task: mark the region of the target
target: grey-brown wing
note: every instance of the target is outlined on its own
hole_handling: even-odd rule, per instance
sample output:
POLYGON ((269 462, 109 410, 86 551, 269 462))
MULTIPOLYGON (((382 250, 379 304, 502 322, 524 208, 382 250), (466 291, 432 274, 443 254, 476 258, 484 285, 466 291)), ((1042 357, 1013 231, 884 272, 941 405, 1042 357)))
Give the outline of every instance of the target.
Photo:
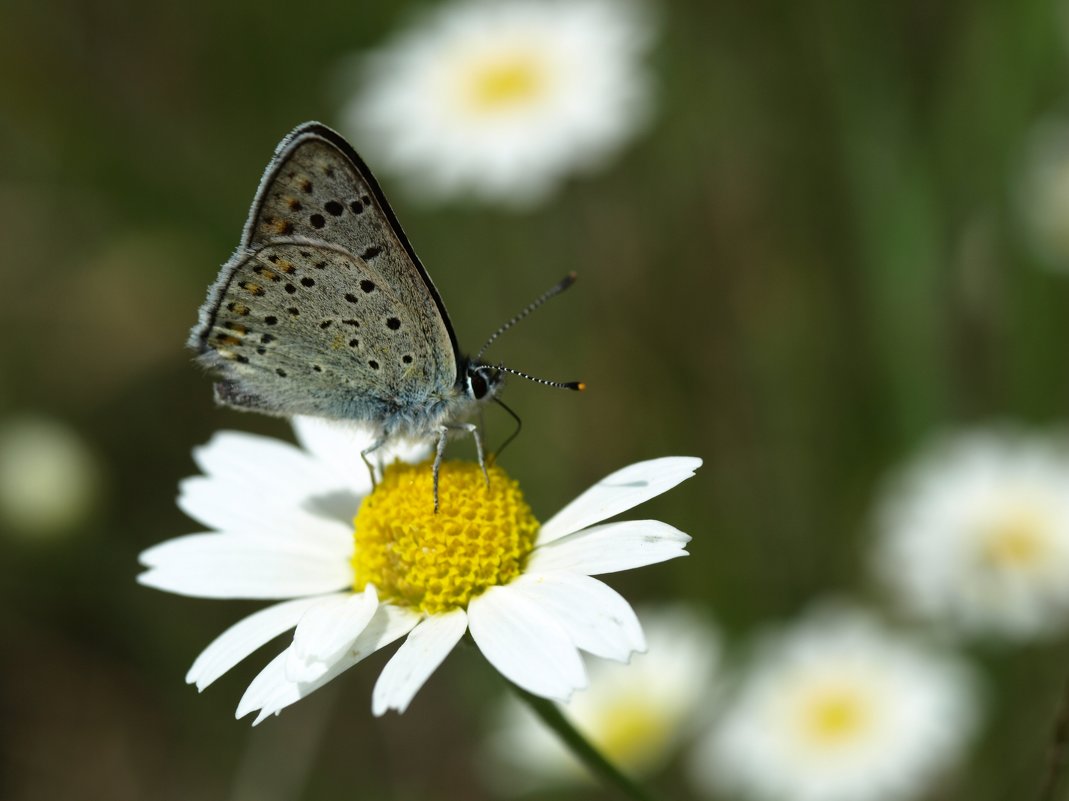
POLYGON ((359 157, 339 134, 317 123, 304 123, 282 141, 262 180, 243 233, 241 249, 220 271, 189 342, 222 377, 221 400, 232 405, 279 414, 309 414, 366 419, 366 407, 394 401, 402 403, 424 391, 450 389, 457 380, 459 358, 454 334, 440 296, 404 234, 376 182, 359 157), (339 328, 329 336, 306 322, 315 317, 315 323, 358 318, 347 313, 346 295, 367 301, 366 308, 404 324, 405 352, 393 351, 400 329, 368 329, 354 337, 357 351, 347 353, 351 366, 359 371, 335 391, 352 398, 347 403, 322 394, 338 375, 327 376, 327 366, 341 372, 338 349, 322 354, 315 383, 282 385, 264 377, 264 370, 289 373, 287 366, 265 360, 255 369, 251 365, 269 343, 253 346, 252 352, 234 350, 235 331, 225 325, 252 326, 233 318, 229 305, 248 308, 249 316, 289 321, 292 337, 284 353, 309 360, 304 369, 313 371, 311 358, 321 347, 332 348, 339 328), (262 281, 256 268, 269 269, 271 257, 286 258, 297 280, 262 281), (262 295, 241 289, 242 282, 260 287, 262 295), (363 291, 361 281, 373 283, 378 293, 363 291), (303 287, 301 280, 315 281, 315 287, 303 287), (395 374, 394 356, 402 366, 395 374))
POLYGON ((419 316, 375 267, 340 248, 311 243, 282 242, 263 246, 233 266, 220 292, 220 302, 204 335, 200 360, 221 378, 220 399, 227 404, 283 415, 305 414, 331 418, 379 421, 448 388, 435 372, 435 353, 420 328, 419 316))

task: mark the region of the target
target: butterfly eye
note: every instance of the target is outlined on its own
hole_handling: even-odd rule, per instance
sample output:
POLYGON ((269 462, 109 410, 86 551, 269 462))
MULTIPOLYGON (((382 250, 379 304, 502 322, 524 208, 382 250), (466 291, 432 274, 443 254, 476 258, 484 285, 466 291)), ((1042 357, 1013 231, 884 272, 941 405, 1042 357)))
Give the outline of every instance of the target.
POLYGON ((482 399, 487 394, 489 387, 487 382, 481 370, 476 370, 469 375, 469 384, 473 397, 477 400, 482 399))

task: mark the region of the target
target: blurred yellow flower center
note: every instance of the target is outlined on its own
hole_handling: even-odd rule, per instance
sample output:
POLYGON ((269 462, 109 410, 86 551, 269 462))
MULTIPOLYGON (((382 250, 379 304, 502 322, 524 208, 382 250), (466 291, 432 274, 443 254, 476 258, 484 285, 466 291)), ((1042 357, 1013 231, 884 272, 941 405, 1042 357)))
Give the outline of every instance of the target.
POLYGON ((591 732, 591 738, 614 763, 628 766, 633 771, 640 771, 644 766, 655 762, 663 752, 673 733, 670 717, 664 710, 653 705, 648 698, 629 697, 608 705, 593 727, 597 732, 591 732))
POLYGON ((1034 510, 1016 510, 998 524, 991 527, 984 540, 982 553, 987 562, 994 567, 1011 569, 1028 567, 1039 562, 1047 549, 1047 540, 1041 518, 1034 510))
POLYGON ((546 82, 543 68, 536 58, 528 54, 518 54, 502 58, 491 59, 473 64, 467 77, 467 98, 470 105, 477 112, 490 113, 507 110, 534 100, 544 91, 546 82))
POLYGON ((443 462, 440 473, 438 514, 433 509, 433 476, 430 462, 414 465, 397 462, 387 467, 381 483, 362 503, 355 518, 354 589, 361 592, 369 582, 375 585, 381 598, 432 615, 463 607, 489 587, 506 584, 519 576, 534 545, 539 526, 515 481, 497 466, 489 467, 489 489, 478 464, 463 462, 443 462))
POLYGON ((801 726, 805 738, 812 743, 821 746, 832 746, 840 744, 853 738, 866 727, 870 717, 870 711, 864 698, 853 688, 825 688, 812 693, 803 703, 801 726))

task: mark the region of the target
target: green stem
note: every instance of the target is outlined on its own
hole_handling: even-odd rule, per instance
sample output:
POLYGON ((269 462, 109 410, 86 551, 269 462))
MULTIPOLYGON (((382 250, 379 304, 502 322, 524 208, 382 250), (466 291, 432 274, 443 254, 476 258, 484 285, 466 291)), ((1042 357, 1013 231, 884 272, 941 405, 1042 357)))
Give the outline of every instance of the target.
POLYGON ((593 774, 607 786, 615 789, 625 797, 639 801, 655 801, 654 797, 625 775, 616 767, 580 733, 562 713, 554 702, 534 695, 510 683, 511 689, 561 740, 586 767, 593 774))

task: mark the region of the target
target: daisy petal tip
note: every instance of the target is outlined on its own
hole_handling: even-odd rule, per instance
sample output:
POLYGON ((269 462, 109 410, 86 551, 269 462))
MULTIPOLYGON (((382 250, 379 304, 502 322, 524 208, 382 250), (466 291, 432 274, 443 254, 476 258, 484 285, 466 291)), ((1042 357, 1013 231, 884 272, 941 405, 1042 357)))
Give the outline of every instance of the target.
POLYGON ((193 490, 197 484, 204 481, 204 476, 189 476, 179 480, 178 488, 178 492, 176 496, 176 503, 180 506, 193 490))
POLYGON ((394 711, 399 714, 403 714, 408 707, 408 703, 400 704, 392 703, 382 698, 373 698, 372 707, 372 712, 375 717, 383 717, 387 712, 394 711))
POLYGON ((253 712, 262 709, 263 701, 257 698, 251 697, 247 690, 246 693, 239 702, 235 712, 235 719, 241 719, 253 712))
POLYGON ((240 701, 238 707, 236 708, 234 716, 237 721, 245 717, 252 712, 258 708, 240 701))
POLYGON ((160 545, 158 544, 141 551, 138 555, 137 559, 140 566, 147 568, 151 568, 155 566, 154 554, 158 551, 160 545))
POLYGON ((135 579, 138 584, 156 589, 161 589, 166 590, 167 588, 160 585, 157 574, 158 572, 156 568, 151 566, 145 565, 149 568, 137 575, 135 579))
POLYGON ((194 686, 198 693, 203 693, 205 689, 213 683, 216 678, 210 677, 206 677, 195 665, 187 674, 185 678, 186 684, 194 686))
POLYGON ((689 472, 692 477, 703 464, 703 460, 699 457, 691 457, 678 457, 680 470, 689 472))
POLYGON ((560 693, 558 697, 554 699, 563 704, 569 704, 576 692, 584 691, 587 687, 588 682, 584 681, 581 684, 573 686, 560 693))
MULTIPOLYGON (((676 456, 674 457, 662 457, 638 464, 650 471, 651 477, 660 476, 662 480, 673 482, 672 486, 693 477, 698 469, 703 466, 703 460, 697 457, 685 456, 676 456)), ((666 491, 671 487, 666 487, 662 492, 666 491)))

